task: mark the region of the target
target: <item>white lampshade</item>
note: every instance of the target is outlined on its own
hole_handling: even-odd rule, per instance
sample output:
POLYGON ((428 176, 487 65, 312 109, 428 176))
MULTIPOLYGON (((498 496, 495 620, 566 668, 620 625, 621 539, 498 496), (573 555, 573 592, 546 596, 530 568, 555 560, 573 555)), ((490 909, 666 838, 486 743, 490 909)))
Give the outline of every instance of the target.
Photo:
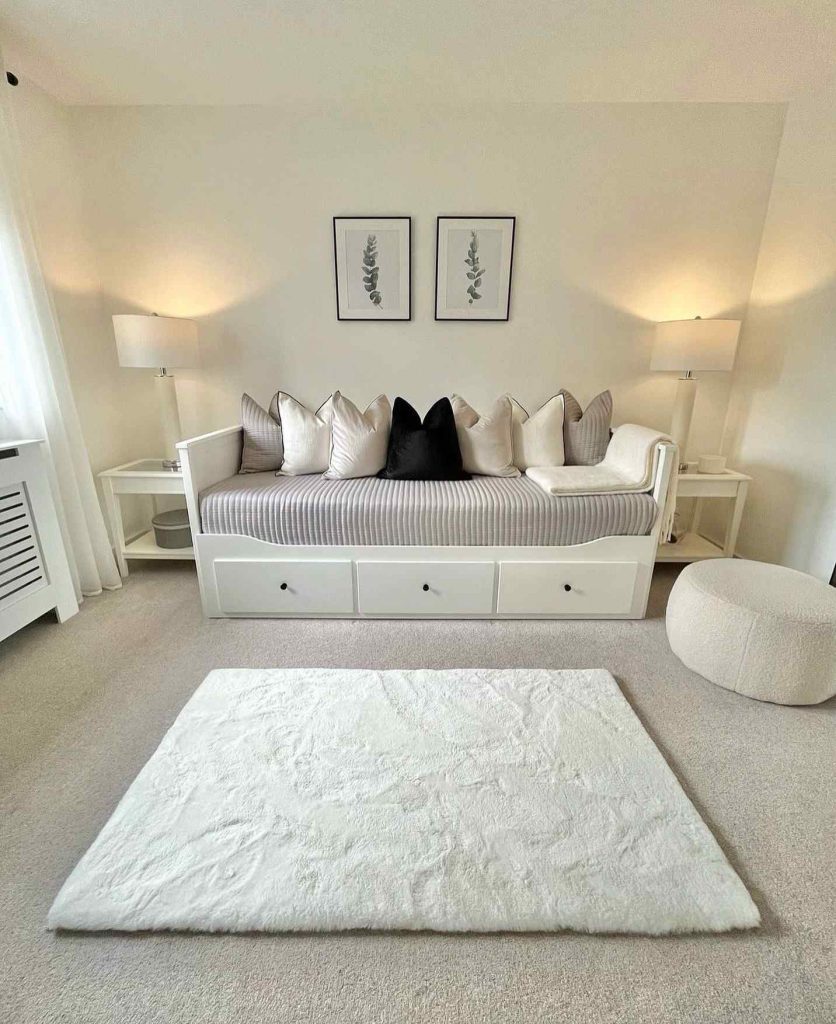
POLYGON ((119 314, 112 317, 120 366, 126 367, 149 367, 164 368, 193 367, 199 364, 197 337, 197 323, 189 319, 153 315, 119 314))
POLYGON ((740 328, 740 321, 727 319, 696 319, 657 322, 651 365, 651 371, 729 371, 733 367, 740 328))

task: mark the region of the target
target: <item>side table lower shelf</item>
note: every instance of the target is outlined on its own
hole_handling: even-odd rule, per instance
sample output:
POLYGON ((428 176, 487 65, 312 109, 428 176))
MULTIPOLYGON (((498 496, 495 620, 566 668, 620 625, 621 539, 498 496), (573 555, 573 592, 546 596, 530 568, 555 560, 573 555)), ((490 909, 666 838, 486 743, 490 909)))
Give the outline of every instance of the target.
POLYGON ((193 547, 188 547, 172 549, 159 547, 156 543, 153 530, 144 533, 127 543, 123 551, 123 556, 127 559, 134 558, 138 559, 183 560, 194 560, 195 556, 193 547))
POLYGON ((705 538, 695 533, 687 533, 676 543, 665 543, 658 545, 656 562, 688 562, 706 559, 727 557, 720 546, 705 538))

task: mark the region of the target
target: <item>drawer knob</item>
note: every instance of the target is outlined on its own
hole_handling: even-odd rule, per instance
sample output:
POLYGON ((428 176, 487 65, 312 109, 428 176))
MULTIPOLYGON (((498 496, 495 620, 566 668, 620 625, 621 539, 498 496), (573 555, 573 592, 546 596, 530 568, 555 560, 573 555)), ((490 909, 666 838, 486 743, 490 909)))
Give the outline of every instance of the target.
POLYGON ((563 588, 565 592, 570 592, 572 589, 571 585, 567 583, 568 584, 564 584, 563 588))
POLYGON ((284 583, 281 583, 280 588, 282 591, 286 591, 288 589, 288 585, 286 582, 282 582, 284 583))
POLYGON ((425 593, 426 592, 430 590, 429 584, 425 583, 424 585, 423 583, 422 589, 425 593))

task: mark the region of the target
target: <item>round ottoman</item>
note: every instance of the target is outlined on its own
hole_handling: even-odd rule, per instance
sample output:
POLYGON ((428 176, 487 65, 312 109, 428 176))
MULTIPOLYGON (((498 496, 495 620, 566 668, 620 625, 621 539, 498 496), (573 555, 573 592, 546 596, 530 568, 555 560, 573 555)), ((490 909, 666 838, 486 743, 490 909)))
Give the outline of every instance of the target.
POLYGON ((815 704, 836 694, 836 589, 806 574, 780 566, 748 560, 718 559, 691 563, 681 573, 671 590, 666 615, 666 631, 671 648, 685 665, 716 684, 755 699, 783 704, 815 704))

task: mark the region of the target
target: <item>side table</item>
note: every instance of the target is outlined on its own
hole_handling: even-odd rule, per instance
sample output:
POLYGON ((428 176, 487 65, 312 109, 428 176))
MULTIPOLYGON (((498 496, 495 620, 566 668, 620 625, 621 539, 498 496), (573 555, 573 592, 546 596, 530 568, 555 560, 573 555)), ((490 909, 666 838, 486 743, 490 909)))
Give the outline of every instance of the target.
POLYGON ((728 558, 733 557, 749 484, 752 477, 730 470, 717 474, 703 474, 696 472, 679 473, 677 488, 677 498, 692 497, 696 499, 694 510, 689 529, 677 543, 660 544, 657 553, 656 562, 692 562, 710 558, 728 558), (699 530, 705 498, 724 498, 731 502, 724 541, 722 547, 700 535, 699 530))
POLYGON ((104 496, 106 513, 114 542, 116 559, 122 577, 128 577, 128 559, 195 560, 193 547, 173 549, 160 548, 156 543, 153 529, 148 530, 126 541, 120 501, 121 495, 130 494, 162 495, 185 494, 182 470, 164 468, 162 459, 145 459, 128 463, 99 473, 104 496))

